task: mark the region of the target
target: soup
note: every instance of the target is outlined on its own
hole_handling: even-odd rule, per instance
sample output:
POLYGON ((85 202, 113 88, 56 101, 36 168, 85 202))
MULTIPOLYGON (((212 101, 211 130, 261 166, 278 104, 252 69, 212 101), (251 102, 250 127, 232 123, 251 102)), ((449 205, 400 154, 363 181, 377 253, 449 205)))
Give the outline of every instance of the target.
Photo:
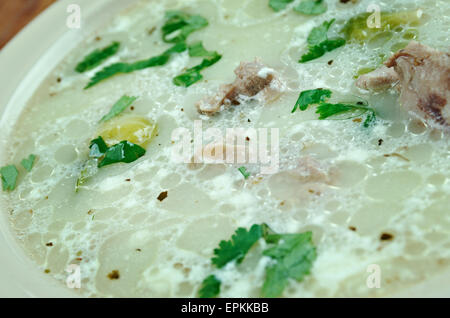
POLYGON ((445 1, 398 1, 380 4, 381 27, 373 29, 366 26, 370 1, 349 2, 327 1, 308 9, 293 1, 285 7, 276 1, 206 1, 142 1, 90 36, 54 69, 31 98, 14 127, 7 150, 9 161, 4 163, 2 196, 9 208, 11 224, 26 252, 46 274, 64 283, 78 273, 78 284, 68 283, 75 293, 97 297, 280 297, 390 296, 448 269, 450 258, 449 230, 450 178, 448 130, 429 118, 414 116, 402 106, 395 86, 379 92, 358 89, 354 82, 414 40, 440 51, 448 51, 450 4, 445 1), (243 138, 240 144, 226 136, 243 138))

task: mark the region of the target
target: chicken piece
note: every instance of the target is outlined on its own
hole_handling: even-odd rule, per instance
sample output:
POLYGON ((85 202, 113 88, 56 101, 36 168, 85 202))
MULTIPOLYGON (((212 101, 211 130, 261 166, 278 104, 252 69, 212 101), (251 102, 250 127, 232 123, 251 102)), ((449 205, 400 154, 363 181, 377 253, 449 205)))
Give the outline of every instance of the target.
POLYGON ((282 85, 274 70, 264 66, 258 59, 253 62, 241 62, 239 66, 235 71, 236 77, 235 81, 231 84, 222 85, 218 94, 214 96, 205 98, 197 103, 196 106, 199 112, 206 115, 212 115, 228 107, 233 106, 240 105, 243 100, 255 97, 260 94, 263 100, 270 101, 278 97, 281 91, 282 85))
POLYGON ((363 89, 370 90, 383 90, 387 89, 391 87, 399 81, 399 77, 395 70, 384 65, 379 68, 371 72, 364 75, 360 76, 356 82, 356 86, 363 89))
POLYGON ((390 58, 382 67, 375 71, 360 77, 355 84, 360 88, 373 90, 391 87, 394 83, 398 82, 397 88, 400 92, 400 103, 406 109, 415 113, 421 118, 430 119, 442 125, 448 126, 450 122, 450 108, 445 106, 448 105, 450 97, 450 54, 439 51, 414 41, 413 41, 404 49, 399 51, 390 58))

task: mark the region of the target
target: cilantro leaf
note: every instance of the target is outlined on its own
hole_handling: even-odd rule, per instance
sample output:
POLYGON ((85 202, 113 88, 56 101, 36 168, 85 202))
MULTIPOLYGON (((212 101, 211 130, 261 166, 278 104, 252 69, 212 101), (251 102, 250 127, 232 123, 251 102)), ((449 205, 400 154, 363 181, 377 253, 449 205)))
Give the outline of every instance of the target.
POLYGON ((28 158, 26 158, 21 161, 21 165, 29 172, 31 171, 35 161, 36 157, 36 155, 30 154, 28 158))
POLYGON ((112 44, 100 50, 100 49, 95 50, 85 57, 83 61, 78 64, 75 69, 77 72, 82 73, 86 71, 90 70, 98 66, 104 61, 115 54, 116 54, 120 47, 120 42, 113 42, 112 44))
POLYGON ((277 12, 282 10, 286 8, 287 5, 294 1, 295 0, 270 0, 269 2, 269 6, 275 11, 277 12))
POLYGON ((238 169, 240 173, 244 176, 245 179, 248 179, 249 178, 251 174, 249 173, 245 167, 241 167, 238 169))
POLYGON ((212 259, 212 263, 219 268, 225 267, 224 266, 235 259, 238 264, 242 262, 245 256, 252 246, 263 236, 264 230, 262 226, 255 224, 248 231, 244 228, 238 228, 233 236, 232 236, 230 241, 221 241, 218 248, 214 250, 215 257, 212 259))
POLYGON ((105 142, 103 138, 101 136, 95 139, 90 142, 90 152, 89 156, 92 158, 102 158, 108 149, 108 147, 105 142))
POLYGON ((2 187, 4 191, 11 191, 15 189, 18 175, 18 171, 16 167, 13 165, 10 165, 0 168, 0 172, 2 181, 2 187))
POLYGON ((166 21, 162 29, 162 37, 164 42, 169 43, 173 43, 184 42, 190 34, 207 26, 208 26, 208 21, 201 16, 197 15, 190 15, 186 13, 179 11, 167 11, 166 14, 166 21))
POLYGON ((138 145, 132 143, 128 141, 122 141, 120 143, 108 148, 105 154, 103 159, 99 162, 98 166, 99 168, 116 163, 130 163, 135 161, 141 157, 146 154, 146 150, 138 145))
POLYGON ((109 120, 113 118, 121 113, 133 103, 138 97, 132 97, 124 95, 113 105, 109 113, 103 117, 100 121, 100 122, 104 122, 109 120))
POLYGON ((164 52, 160 55, 150 58, 146 60, 139 61, 132 63, 116 63, 106 67, 101 70, 95 74, 85 88, 86 89, 90 88, 94 86, 102 81, 107 79, 118 74, 129 73, 147 68, 165 65, 169 61, 171 56, 177 53, 184 52, 187 48, 186 44, 182 42, 176 44, 164 52))
POLYGON ((326 89, 319 88, 319 89, 308 90, 304 91, 301 92, 292 112, 293 114, 298 108, 302 111, 306 110, 308 106, 312 105, 313 104, 318 104, 322 102, 331 97, 332 92, 330 90, 326 89))
POLYGON ((294 11, 307 15, 318 15, 323 13, 327 11, 327 7, 326 2, 325 4, 323 0, 304 0, 306 1, 302 1, 299 5, 294 8, 294 11))
POLYGON ((268 242, 277 242, 279 245, 266 249, 263 253, 263 255, 270 257, 277 262, 266 267, 266 278, 261 293, 261 297, 277 297, 281 296, 290 279, 294 279, 300 282, 305 276, 309 274, 313 263, 316 258, 316 249, 312 242, 312 232, 307 232, 298 234, 287 234, 279 235, 277 234, 269 235, 268 242))
POLYGON ((199 298, 214 298, 218 296, 220 292, 220 289, 221 281, 217 279, 215 275, 209 275, 202 283, 202 284, 201 288, 198 293, 199 298))
POLYGON ((200 72, 204 69, 213 65, 219 61, 223 57, 216 52, 208 51, 204 48, 202 42, 198 42, 193 45, 189 47, 189 55, 192 57, 205 57, 201 63, 201 64, 187 70, 182 74, 174 78, 173 83, 178 86, 188 87, 199 81, 204 78, 200 72))
POLYGON ((327 35, 330 26, 334 23, 335 19, 329 20, 331 21, 326 21, 321 25, 312 29, 307 39, 308 47, 308 52, 303 55, 299 61, 299 63, 304 63, 318 58, 324 55, 328 52, 332 51, 346 44, 346 40, 343 38, 335 38, 329 39, 327 35))
POLYGON ((319 116, 319 120, 323 120, 333 116, 336 116, 343 113, 349 113, 349 115, 343 119, 348 119, 357 117, 362 115, 368 113, 368 115, 363 125, 367 128, 375 122, 376 118, 376 111, 369 107, 349 104, 337 103, 338 104, 323 103, 318 106, 316 112, 319 116))

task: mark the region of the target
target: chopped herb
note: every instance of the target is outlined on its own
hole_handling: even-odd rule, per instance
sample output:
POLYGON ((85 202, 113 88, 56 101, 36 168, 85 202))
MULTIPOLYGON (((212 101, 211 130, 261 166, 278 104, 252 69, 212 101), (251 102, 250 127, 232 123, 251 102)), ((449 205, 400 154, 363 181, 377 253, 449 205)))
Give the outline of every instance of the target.
POLYGON ((306 15, 318 15, 323 13, 327 11, 327 7, 326 2, 325 4, 323 0, 304 0, 306 1, 302 1, 299 5, 294 8, 295 9, 293 10, 306 15))
POLYGON ((221 281, 217 279, 215 275, 209 275, 202 283, 202 285, 198 293, 199 298, 214 298, 218 296, 220 292, 220 289, 221 281))
POLYGON ((35 161, 36 157, 37 156, 32 154, 27 158, 26 158, 21 161, 21 165, 29 172, 31 171, 35 161))
POLYGON ((90 70, 98 66, 104 61, 115 54, 116 54, 120 47, 120 42, 114 42, 110 45, 102 49, 98 49, 92 52, 84 58, 84 60, 77 65, 75 70, 80 73, 90 70))
POLYGON ((366 114, 368 114, 363 124, 363 126, 367 128, 373 124, 376 120, 376 114, 375 110, 369 107, 362 102, 354 104, 340 103, 334 104, 325 102, 327 99, 331 97, 332 91, 325 89, 317 89, 313 90, 309 90, 301 92, 298 100, 292 112, 292 113, 299 109, 304 112, 310 105, 318 104, 316 112, 319 116, 319 120, 324 120, 334 116, 346 113, 351 114, 342 119, 351 119, 366 114))
POLYGON ((132 97, 125 95, 124 95, 113 105, 109 113, 103 117, 100 121, 100 122, 104 122, 109 120, 113 118, 121 113, 133 103, 139 97, 132 97))
POLYGON ((167 11, 166 14, 166 21, 162 29, 162 37, 164 42, 169 43, 175 43, 184 42, 190 34, 207 26, 208 26, 208 21, 201 16, 197 15, 190 15, 186 13, 178 11, 167 11))
POLYGON ((249 178, 251 174, 249 173, 245 167, 241 167, 238 169, 244 177, 246 179, 248 179, 249 178))
POLYGON ((301 57, 299 63, 304 63, 318 58, 324 55, 328 52, 332 51, 346 44, 346 40, 340 37, 336 38, 329 39, 327 35, 330 26, 334 23, 335 19, 329 20, 331 21, 326 21, 321 25, 312 29, 307 39, 308 47, 309 51, 301 57))
POLYGON ((313 263, 316 258, 316 249, 313 244, 311 231, 299 234, 282 234, 284 235, 274 234, 268 235, 266 241, 269 243, 277 243, 277 246, 266 249, 262 254, 268 256, 275 260, 275 264, 269 265, 266 269, 266 277, 262 288, 261 297, 277 297, 281 296, 290 279, 294 279, 299 282, 303 280, 305 276, 309 274, 313 263))
POLYGON ((94 158, 100 158, 104 156, 108 149, 108 147, 105 142, 103 138, 101 136, 95 139, 90 142, 90 150, 89 157, 94 158))
POLYGON ((292 112, 293 114, 298 108, 302 111, 306 110, 308 106, 312 105, 313 104, 318 104, 324 101, 328 98, 330 98, 332 93, 330 90, 326 89, 319 88, 319 89, 308 90, 301 92, 292 112))
POLYGON ((219 61, 223 57, 215 51, 207 51, 203 46, 202 42, 197 42, 189 47, 189 55, 192 57, 204 57, 203 61, 198 65, 185 71, 184 73, 176 77, 175 77, 173 81, 175 85, 180 86, 188 87, 195 83, 199 81, 204 78, 200 72, 204 69, 213 65, 219 61))
POLYGON ((96 73, 85 88, 85 90, 115 75, 125 73, 129 73, 147 68, 165 65, 169 61, 171 56, 177 53, 184 52, 187 48, 186 44, 182 42, 176 44, 172 47, 164 52, 160 55, 152 57, 146 60, 139 61, 132 63, 116 63, 106 67, 100 71, 96 73))
POLYGON ((18 175, 18 171, 16 167, 13 165, 10 165, 0 168, 0 172, 2 181, 2 185, 3 191, 11 191, 15 189, 18 175))
POLYGON ((128 141, 122 141, 120 143, 108 148, 103 159, 99 162, 98 166, 99 168, 116 163, 130 163, 135 161, 141 157, 146 154, 146 150, 138 145, 132 143, 128 141))
POLYGON ((263 236, 264 232, 264 226, 254 224, 248 232, 245 228, 238 228, 234 234, 229 241, 221 241, 218 248, 214 250, 215 257, 212 259, 212 263, 219 268, 225 267, 224 266, 235 259, 238 264, 242 262, 245 256, 252 246, 263 236))
POLYGON ((286 8, 286 6, 294 1, 295 0, 270 0, 269 2, 269 6, 275 11, 277 12, 282 10, 286 8))

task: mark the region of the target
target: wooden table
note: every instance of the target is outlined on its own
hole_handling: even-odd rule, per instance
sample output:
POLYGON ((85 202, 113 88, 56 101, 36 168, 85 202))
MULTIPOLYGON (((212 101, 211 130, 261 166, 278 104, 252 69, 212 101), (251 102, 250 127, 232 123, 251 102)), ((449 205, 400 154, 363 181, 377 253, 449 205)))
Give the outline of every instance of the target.
POLYGON ((35 17, 56 0, 0 0, 0 19, 1 23, 0 30, 0 49, 16 34, 35 17))

